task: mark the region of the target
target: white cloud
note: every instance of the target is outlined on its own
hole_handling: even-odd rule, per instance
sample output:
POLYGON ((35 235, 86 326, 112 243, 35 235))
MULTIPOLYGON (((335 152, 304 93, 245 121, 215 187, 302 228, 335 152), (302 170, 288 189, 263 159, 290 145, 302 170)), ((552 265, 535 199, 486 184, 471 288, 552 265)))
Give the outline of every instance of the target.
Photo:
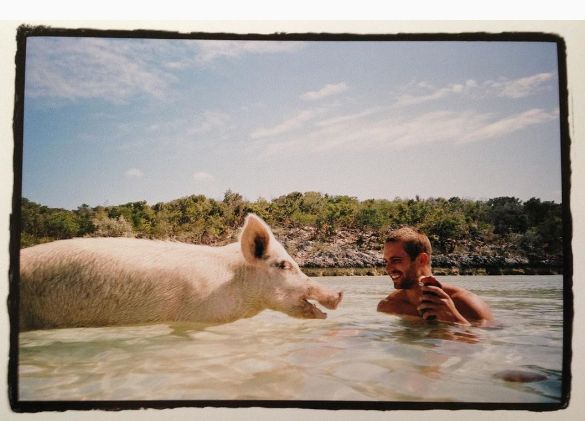
POLYGON ((187 130, 188 134, 196 134, 207 133, 211 132, 215 130, 221 130, 225 128, 228 124, 230 120, 230 116, 224 113, 212 111, 208 111, 196 116, 187 130))
POLYGON ((159 119, 154 118, 147 124, 141 125, 122 123, 117 124, 115 128, 115 134, 109 137, 117 137, 116 146, 119 150, 130 150, 160 148, 197 147, 205 145, 215 145, 228 137, 233 129, 232 119, 228 114, 216 111, 207 111, 193 115, 185 111, 180 114, 176 114, 175 118, 168 120, 163 117, 159 119))
POLYGON ((501 116, 491 113, 472 111, 461 112, 449 111, 435 111, 411 117, 397 119, 393 123, 393 127, 384 133, 386 139, 378 138, 378 145, 383 146, 380 140, 384 140, 394 147, 405 148, 427 143, 465 143, 486 141, 497 138, 504 138, 524 129, 554 120, 559 116, 557 111, 547 112, 540 109, 533 109, 509 116, 501 116))
POLYGON ((313 153, 340 150, 352 151, 375 150, 385 151, 409 148, 423 144, 437 143, 454 144, 487 141, 493 139, 504 139, 522 130, 552 121, 558 118, 558 110, 548 112, 541 109, 531 109, 517 114, 504 116, 492 113, 473 111, 460 112, 452 111, 434 111, 416 115, 397 114, 392 108, 385 110, 369 110, 351 115, 331 118, 308 128, 303 132, 291 136, 285 133, 275 138, 268 144, 258 145, 265 154, 313 153))
POLYGON ((257 41, 235 40, 201 40, 196 42, 198 47, 198 51, 197 58, 199 62, 206 63, 222 57, 227 57, 232 58, 241 56, 245 54, 263 54, 286 53, 295 52, 303 48, 305 44, 303 42, 257 41))
POLYGON ((175 61, 163 63, 163 66, 170 69, 182 69, 188 66, 188 62, 184 60, 185 61, 175 61))
POLYGON ((237 57, 247 54, 261 54, 288 53, 297 51, 305 46, 303 42, 187 40, 122 39, 71 37, 39 37, 28 39, 27 49, 26 90, 31 97, 48 97, 72 100, 99 98, 111 101, 119 101, 138 95, 144 94, 161 99, 173 95, 172 85, 178 80, 174 73, 180 70, 209 62, 221 57, 237 57))
POLYGON ((453 83, 443 87, 435 87, 430 83, 426 81, 415 83, 411 83, 403 88, 403 93, 398 96, 394 105, 396 107, 416 105, 438 100, 452 96, 459 95, 466 95, 474 98, 497 97, 497 96, 515 99, 521 98, 536 94, 549 87, 548 83, 554 79, 553 73, 541 73, 513 80, 503 79, 496 81, 489 80, 479 83, 474 80, 467 80, 461 83, 453 83))
POLYGON ((426 92, 422 93, 415 93, 417 94, 406 93, 399 96, 394 106, 407 106, 420 104, 441 99, 451 95, 459 95, 473 89, 473 85, 469 83, 461 84, 451 84, 445 87, 439 88, 435 88, 428 83, 417 83, 418 92, 422 89, 426 92))
POLYGON ((250 136, 253 139, 257 139, 285 134, 290 131, 304 126, 304 125, 313 119, 323 111, 319 109, 310 109, 308 110, 303 110, 292 117, 275 126, 268 128, 259 128, 252 132, 250 136))
POLYGON ((37 38, 29 40, 27 56, 27 94, 36 97, 45 96, 68 99, 101 98, 116 101, 140 94, 145 94, 158 97, 164 96, 173 78, 172 74, 164 70, 155 63, 151 62, 149 53, 144 56, 145 42, 91 38, 37 38))
POLYGON ((474 128, 474 130, 462 140, 475 141, 489 139, 519 131, 532 126, 552 121, 558 119, 558 110, 550 112, 540 109, 532 109, 527 111, 486 123, 474 128))
POLYGON ((499 138, 504 138, 524 129, 554 120, 559 116, 557 111, 547 112, 540 109, 533 109, 509 116, 502 116, 491 113, 472 111, 461 112, 449 111, 435 111, 408 118, 401 118, 395 121, 395 126, 387 140, 393 147, 405 148, 427 143, 462 143, 479 142, 499 138))
POLYGON ((546 87, 546 83, 552 80, 554 77, 552 73, 541 73, 535 75, 509 81, 497 82, 493 83, 493 87, 500 90, 499 95, 516 99, 529 96, 542 91, 546 87))
POLYGON ((176 75, 178 71, 208 63, 222 57, 238 57, 251 54, 259 55, 263 54, 292 53, 304 47, 304 42, 187 40, 128 39, 77 37, 35 37, 28 40, 27 49, 26 92, 29 97, 48 97, 69 100, 78 100, 99 98, 112 102, 119 102, 138 95, 152 96, 160 100, 176 95, 175 84, 179 79, 176 75))
POLYGON ((204 172, 195 172, 193 175, 193 179, 196 181, 204 182, 213 180, 214 178, 211 174, 204 172))
POLYGON ((137 168, 130 168, 125 172, 125 176, 129 178, 142 178, 144 175, 143 171, 137 168))
POLYGON ((337 116, 332 117, 325 120, 320 121, 316 123, 318 127, 323 127, 335 125, 340 125, 338 124, 359 120, 376 113, 380 112, 382 110, 378 107, 369 109, 356 113, 337 116))
POLYGON ((301 99, 311 101, 318 100, 334 95, 347 91, 348 87, 346 83, 339 83, 337 84, 328 84, 324 86, 324 87, 317 91, 309 91, 301 95, 301 99))

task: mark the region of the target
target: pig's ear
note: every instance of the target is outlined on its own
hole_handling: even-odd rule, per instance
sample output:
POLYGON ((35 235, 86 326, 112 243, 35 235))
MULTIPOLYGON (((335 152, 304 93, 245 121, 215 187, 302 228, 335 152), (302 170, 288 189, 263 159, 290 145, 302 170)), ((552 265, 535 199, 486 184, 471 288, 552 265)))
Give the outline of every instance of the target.
POLYGON ((258 263, 266 258, 268 249, 272 236, 270 229, 267 224, 254 214, 249 214, 246 219, 240 239, 240 244, 245 260, 249 263, 254 264, 258 263))

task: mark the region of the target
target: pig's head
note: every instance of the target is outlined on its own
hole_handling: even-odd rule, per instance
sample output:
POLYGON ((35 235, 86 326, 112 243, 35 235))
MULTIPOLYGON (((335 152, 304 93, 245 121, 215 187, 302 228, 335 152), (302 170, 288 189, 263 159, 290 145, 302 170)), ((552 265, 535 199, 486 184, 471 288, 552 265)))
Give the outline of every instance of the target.
POLYGON ((256 279, 249 281, 258 283, 259 290, 256 298, 264 303, 267 308, 285 313, 290 316, 299 318, 324 319, 327 315, 308 300, 313 300, 329 309, 335 309, 342 299, 342 292, 333 292, 326 289, 318 283, 312 280, 301 271, 298 265, 275 238, 267 224, 255 214, 248 214, 240 239, 241 249, 246 263, 256 279))

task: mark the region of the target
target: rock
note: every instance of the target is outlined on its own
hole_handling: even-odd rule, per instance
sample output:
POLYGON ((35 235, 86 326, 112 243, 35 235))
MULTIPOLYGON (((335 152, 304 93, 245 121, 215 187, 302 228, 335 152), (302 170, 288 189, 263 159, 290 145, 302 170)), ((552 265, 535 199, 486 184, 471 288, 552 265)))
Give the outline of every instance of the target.
POLYGON ((496 378, 506 381, 511 382, 526 383, 542 381, 547 379, 547 377, 541 374, 533 372, 528 371, 516 370, 505 370, 495 373, 493 376, 496 378))
MULTIPOLYGON (((277 237, 301 267, 314 268, 381 268, 385 265, 382 258, 383 252, 383 235, 377 232, 358 229, 338 229, 334 235, 328 235, 311 226, 287 229, 283 228, 278 231, 277 237)), ((443 253, 436 251, 433 255, 433 267, 445 270, 449 273, 511 274, 518 273, 559 273, 563 264, 562 256, 529 255, 517 250, 513 244, 499 243, 487 244, 478 240, 464 239, 451 240, 449 250, 456 250, 455 252, 443 253)))

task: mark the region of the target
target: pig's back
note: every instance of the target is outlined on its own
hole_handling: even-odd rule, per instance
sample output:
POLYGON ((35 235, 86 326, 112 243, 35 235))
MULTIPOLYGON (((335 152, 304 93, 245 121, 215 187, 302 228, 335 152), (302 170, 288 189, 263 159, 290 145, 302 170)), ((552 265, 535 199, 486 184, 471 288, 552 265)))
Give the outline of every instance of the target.
POLYGON ((188 244, 177 242, 127 238, 77 238, 42 244, 27 248, 21 250, 20 258, 21 266, 21 276, 26 279, 31 278, 39 279, 46 277, 45 271, 52 269, 66 271, 69 265, 82 265, 88 267, 99 267, 134 271, 139 270, 173 269, 178 272, 184 270, 191 272, 201 264, 211 264, 218 259, 227 264, 237 261, 238 257, 237 249, 228 247, 212 247, 188 244))
POLYGON ((229 276, 230 261, 237 260, 236 248, 230 247, 216 248, 179 243, 125 238, 86 238, 57 241, 21 250, 20 316, 22 329, 142 323, 180 319, 185 307, 206 296, 216 283, 229 276))

